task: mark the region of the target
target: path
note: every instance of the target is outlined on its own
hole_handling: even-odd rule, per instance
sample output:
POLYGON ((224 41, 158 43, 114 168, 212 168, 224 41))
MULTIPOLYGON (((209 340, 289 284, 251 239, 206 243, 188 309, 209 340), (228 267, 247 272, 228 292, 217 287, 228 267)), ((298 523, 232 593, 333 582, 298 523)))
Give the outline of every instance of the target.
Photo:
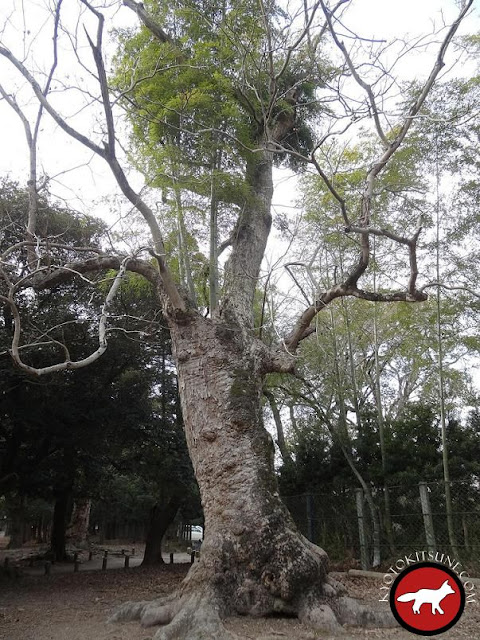
MULTIPOLYGON (((81 572, 102 570, 103 560, 103 555, 98 554, 93 556, 92 560, 79 560, 78 571, 81 572)), ((125 556, 118 554, 109 554, 107 558, 107 570, 118 569, 125 569, 125 556)), ((22 566, 22 573, 34 576, 45 575, 45 561, 39 560, 35 562, 33 567, 26 566, 22 566)), ((74 566, 72 562, 56 562, 49 567, 52 574, 74 573, 74 566)), ((143 553, 129 556, 129 568, 139 567, 143 560, 143 553)), ((174 564, 186 564, 190 562, 190 556, 186 553, 175 553, 174 558, 174 564)), ((166 564, 170 563, 170 558, 169 554, 161 554, 166 564)))

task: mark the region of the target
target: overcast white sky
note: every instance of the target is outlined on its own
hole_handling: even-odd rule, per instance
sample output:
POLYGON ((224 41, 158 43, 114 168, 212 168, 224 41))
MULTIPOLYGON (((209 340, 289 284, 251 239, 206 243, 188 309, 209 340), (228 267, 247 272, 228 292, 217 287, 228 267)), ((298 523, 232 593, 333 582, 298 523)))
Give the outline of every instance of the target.
MULTIPOLYGON (((51 177, 60 174, 51 184, 51 192, 70 202, 70 206, 104 216, 111 221, 118 211, 110 214, 103 198, 120 191, 101 160, 95 158, 78 143, 64 134, 46 114, 43 121, 39 150, 39 171, 51 177), (78 170, 72 170, 80 165, 86 165, 78 170)), ((362 37, 391 40, 403 36, 411 37, 431 33, 443 24, 450 24, 458 13, 457 1, 452 0, 353 0, 344 23, 362 37)), ((46 10, 55 0, 0 0, 0 40, 21 58, 27 53, 34 53, 27 63, 35 71, 48 69, 51 62, 51 26, 46 10), (28 51, 24 50, 23 30, 30 47, 28 51)), ((19 119, 5 102, 0 100, 0 176, 7 175, 25 184, 28 177, 28 157, 23 128, 19 119)), ((74 60, 61 49, 56 86, 59 91, 52 96, 61 107, 63 113, 74 114, 82 103, 78 92, 63 92, 60 85, 63 80, 68 84, 79 78, 86 83, 86 74, 81 70, 74 70, 74 60)), ((28 113, 34 113, 36 102, 25 89, 25 84, 6 61, 0 56, 0 82, 7 92, 15 92, 19 87, 23 87, 19 100, 28 113)), ((293 205, 296 197, 296 179, 284 170, 276 173, 277 186, 274 199, 277 209, 293 205)), ((399 68, 403 77, 411 79, 424 77, 429 72, 435 51, 428 54, 418 53, 404 61, 399 68)), ((73 26, 81 4, 76 0, 64 0, 62 18, 66 25, 73 26)), ((116 25, 135 25, 137 18, 131 11, 122 6, 119 0, 116 7, 116 25)), ((83 111, 75 120, 77 127, 87 133, 98 127, 89 111, 83 111)), ((461 29, 461 33, 479 32, 479 8, 478 3, 461 29)), ((267 254, 270 264, 283 248, 274 239, 267 254)), ((80 43, 87 49, 84 33, 79 31, 80 43)), ((135 176, 133 186, 140 187, 142 178, 135 176)), ((447 60, 447 68, 456 56, 451 51, 447 60)))
MULTIPOLYGON (((73 207, 106 218, 111 223, 117 219, 119 210, 128 211, 129 205, 116 200, 112 202, 111 194, 118 194, 119 190, 104 162, 70 138, 46 114, 43 119, 39 144, 39 173, 47 174, 51 178, 59 174, 50 184, 51 193, 65 200, 73 207)), ((459 13, 455 0, 353 0, 342 23, 364 38, 376 38, 389 41, 404 36, 408 40, 421 34, 430 34, 445 24, 450 24, 459 13)), ((0 0, 0 42, 10 48, 20 58, 27 57, 27 63, 33 71, 48 71, 52 58, 52 26, 48 8, 55 0, 0 0), (23 35, 26 31, 25 46, 23 35)), ((77 114, 71 121, 80 130, 87 133, 100 129, 90 108, 78 113, 84 99, 78 91, 64 91, 61 84, 73 85, 78 81, 83 88, 88 82, 88 74, 77 65, 65 42, 60 40, 59 63, 51 97, 64 114, 77 114)), ((28 177, 28 156, 23 127, 18 117, 6 103, 0 100, 0 176, 7 175, 25 184, 28 177)), ((8 93, 21 89, 18 100, 27 113, 36 113, 37 102, 16 71, 0 55, 0 82, 8 93)), ((276 171, 275 209, 291 212, 297 196, 296 179, 289 171, 276 171)), ((420 79, 429 73, 437 47, 426 53, 419 51, 413 56, 404 59, 398 69, 404 77, 420 79)), ((81 6, 79 0, 64 0, 62 7, 62 24, 73 32, 81 6)), ((118 1, 111 11, 116 26, 137 25, 137 16, 118 1)), ((273 233, 267 252, 267 260, 270 266, 285 249, 273 233)), ((462 28, 462 33, 471 33, 479 29, 478 5, 462 28)), ((83 30, 79 30, 79 46, 86 59, 91 62, 91 56, 83 30)), ((132 173, 133 187, 140 188, 143 182, 140 176, 132 173)), ((452 51, 447 59, 447 67, 457 57, 452 51)), ((116 44, 111 40, 109 50, 113 54, 116 44)), ((90 31, 94 34, 95 24, 91 22, 90 31)))
MULTIPOLYGON (((353 0, 344 22, 362 36, 391 39, 408 34, 412 36, 430 32, 445 22, 450 23, 458 11, 454 0, 353 0)), ((39 153, 40 170, 51 176, 89 162, 89 167, 62 175, 52 185, 53 191, 80 207, 77 197, 81 197, 90 210, 91 201, 116 191, 116 186, 100 160, 91 160, 91 154, 67 136, 46 116, 43 121, 39 153)), ((45 8, 53 4, 53 0, 0 0, 0 39, 21 58, 23 54, 22 31, 26 29, 30 52, 34 52, 33 65, 38 69, 48 69, 51 59, 51 28, 45 8)), ((4 101, 0 101, 0 175, 9 175, 23 183, 28 175, 28 159, 23 129, 19 119, 4 101)), ((419 53, 412 59, 406 60, 401 68, 402 74, 412 77, 427 73, 431 57, 419 53)), ((9 64, 0 58, 0 81, 8 93, 23 84, 9 64)), ((80 72, 73 70, 74 61, 60 50, 60 62, 57 76, 71 82, 73 74, 80 78, 80 72)), ((287 203, 294 195, 293 181, 286 180, 284 173, 279 179, 279 188, 275 198, 278 203, 287 203)), ((62 21, 73 26, 80 6, 79 0, 63 0, 62 21)), ((115 16, 116 25, 136 24, 136 16, 118 1, 115 16)), ((60 101, 68 114, 77 111, 79 96, 71 92, 66 96, 56 95, 55 99, 60 101)), ((463 32, 478 29, 478 6, 463 28, 463 32)), ((92 126, 91 115, 84 113, 77 126, 87 132, 92 126)), ((23 107, 35 106, 35 99, 28 99, 25 91, 20 99, 23 107)), ((79 33, 80 42, 86 47, 84 34, 79 33)))
MULTIPOLYGON (((118 200, 112 204, 111 194, 118 194, 119 190, 104 162, 70 138, 46 114, 43 118, 39 143, 39 173, 49 175, 51 193, 67 201, 72 207, 102 216, 111 222, 115 220, 122 205, 118 200)), ((403 36, 408 40, 421 34, 431 34, 445 24, 450 24, 458 14, 457 2, 453 0, 352 0, 343 20, 346 36, 349 28, 362 37, 390 41, 403 36)), ((52 23, 48 8, 54 5, 54 0, 0 0, 0 42, 11 49, 19 58, 27 58, 27 64, 35 73, 48 71, 52 58, 52 23)), ((59 62, 51 98, 63 114, 76 115, 69 121, 86 134, 100 128, 91 109, 80 110, 85 99, 78 90, 63 91, 62 84, 88 86, 88 74, 78 66, 68 47, 64 37, 59 44, 59 62)), ((0 176, 8 175, 24 184, 28 178, 28 156, 23 127, 18 117, 4 101, 0 100, 0 176)), ((0 56, 0 82, 8 93, 20 90, 17 96, 22 108, 33 117, 38 105, 26 84, 11 65, 0 56)), ((420 79, 429 73, 437 48, 427 52, 418 51, 414 56, 404 58, 397 69, 403 77, 420 79)), ((296 178, 287 171, 277 171, 274 201, 277 210, 287 207, 291 211, 297 197, 296 178)), ((64 0, 62 7, 62 23, 70 32, 74 32, 78 16, 83 7, 78 0, 64 0)), ((116 26, 137 25, 137 17, 119 1, 111 3, 110 15, 116 26)), ((478 5, 462 28, 462 33, 472 33, 479 28, 478 5)), ((283 250, 273 234, 267 255, 270 265, 283 250)), ((78 32, 78 46, 85 59, 91 63, 91 55, 82 28, 78 32)), ((139 189, 143 183, 141 176, 131 174, 132 185, 139 189)), ((452 51, 447 59, 447 67, 457 56, 452 51)), ((109 50, 113 54, 116 43, 111 39, 109 50)), ((96 23, 90 22, 90 32, 95 34, 96 23)), ((107 21, 107 29, 111 28, 112 21, 107 21)), ((124 212, 128 211, 128 205, 123 203, 124 212)))

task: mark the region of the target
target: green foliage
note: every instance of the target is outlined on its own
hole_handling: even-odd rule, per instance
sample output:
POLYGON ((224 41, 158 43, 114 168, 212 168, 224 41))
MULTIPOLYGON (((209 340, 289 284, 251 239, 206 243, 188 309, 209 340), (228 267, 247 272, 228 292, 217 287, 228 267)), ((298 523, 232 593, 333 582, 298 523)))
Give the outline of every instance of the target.
MULTIPOLYGON (((33 380, 14 368, 7 352, 11 338, 11 320, 6 307, 0 323, 0 344, 3 352, 0 358, 0 476, 2 490, 10 500, 23 499, 29 509, 38 498, 50 502, 62 491, 72 491, 73 495, 108 501, 106 490, 111 484, 112 490, 125 478, 149 497, 145 504, 174 492, 182 492, 186 502, 198 503, 197 492, 184 438, 175 377, 171 362, 170 343, 152 286, 137 275, 130 274, 125 279, 110 311, 112 321, 108 329, 109 345, 105 354, 88 367, 33 380), (113 477, 117 472, 120 476, 116 485, 113 477)), ((70 359, 77 360, 93 352, 98 344, 96 327, 100 309, 114 273, 105 273, 91 288, 80 278, 56 290, 25 295, 19 302, 24 326, 24 341, 34 343, 35 348, 21 352, 26 361, 38 367, 52 363, 65 355, 60 344, 68 345, 70 359)), ((49 232, 57 225, 66 229, 61 241, 68 247, 60 250, 68 256, 70 244, 86 237, 102 242, 102 225, 45 202, 44 214, 49 232)), ((10 242, 22 237, 26 194, 15 185, 5 184, 0 198, 3 227, 10 232, 10 242)), ((12 259, 12 269, 19 267, 12 259)))
MULTIPOLYGON (((306 493, 330 493, 340 489, 358 487, 358 481, 351 472, 336 441, 331 438, 325 424, 308 414, 298 420, 298 431, 290 436, 289 446, 295 461, 286 463, 279 468, 280 487, 283 495, 296 495, 306 493)), ((443 478, 439 421, 436 408, 425 404, 412 403, 406 407, 401 418, 389 421, 386 426, 387 479, 389 486, 414 486, 420 481, 437 481, 443 478)), ((451 417, 448 423, 448 435, 451 479, 476 482, 480 474, 479 457, 480 439, 478 410, 474 410, 465 422, 451 417)), ((367 483, 377 487, 383 485, 383 477, 379 443, 378 426, 375 413, 371 411, 362 413, 362 424, 352 439, 355 463, 367 483)))
MULTIPOLYGON (((152 0, 145 5, 169 36, 163 43, 143 27, 138 32, 124 31, 118 33, 119 47, 114 63, 114 86, 122 95, 131 126, 130 154, 132 162, 146 175, 150 185, 162 190, 161 214, 169 248, 169 265, 183 284, 186 254, 194 256, 193 279, 198 298, 205 297, 204 275, 208 270, 207 260, 200 255, 211 224, 218 225, 218 239, 229 236, 246 205, 252 201, 251 176, 265 144, 267 131, 286 147, 308 156, 315 144, 311 121, 320 111, 317 95, 317 88, 336 72, 325 63, 313 61, 307 46, 289 50, 286 33, 287 18, 283 9, 274 2, 260 6, 252 0, 232 2, 178 0, 168 3, 152 0), (185 247, 179 238, 183 223, 186 230, 185 247), (210 218, 211 208, 216 210, 216 224, 210 218)), ((288 154, 274 154, 275 163, 287 162, 299 169, 301 162, 288 154)))
POLYGON ((304 421, 300 420, 300 428, 298 432, 292 435, 289 440, 289 447, 293 456, 293 460, 284 462, 279 471, 279 481, 281 494, 285 496, 319 492, 327 494, 343 487, 351 485, 351 472, 345 459, 337 443, 332 441, 327 428, 318 421, 308 418, 304 421))
MULTIPOLYGON (((39 238, 51 238, 53 242, 96 248, 100 247, 100 240, 106 231, 106 224, 102 221, 69 209, 59 204, 50 202, 48 192, 39 196, 36 233, 39 238)), ((0 228, 2 232, 0 238, 2 251, 24 240, 25 229, 27 224, 28 208, 28 193, 16 183, 4 178, 0 178, 0 228)), ((60 250, 50 247, 51 258, 60 254, 60 250)), ((69 253, 65 249, 63 254, 67 258, 77 254, 69 253)))

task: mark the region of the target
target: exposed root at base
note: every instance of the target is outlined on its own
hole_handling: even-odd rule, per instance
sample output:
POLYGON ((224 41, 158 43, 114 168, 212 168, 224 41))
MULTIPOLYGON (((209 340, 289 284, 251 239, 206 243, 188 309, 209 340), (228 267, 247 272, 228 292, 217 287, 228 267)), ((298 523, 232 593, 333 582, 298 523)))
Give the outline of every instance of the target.
MULTIPOLYGON (((154 640, 241 640, 238 636, 227 630, 223 624, 222 619, 231 612, 223 608, 220 600, 213 593, 205 593, 191 594, 178 597, 173 596, 152 602, 126 603, 111 617, 110 622, 117 622, 139 620, 143 626, 163 625, 154 636, 154 640)), ((363 604, 356 600, 345 595, 343 585, 330 581, 324 587, 324 593, 322 597, 315 596, 314 592, 304 597, 296 612, 300 621, 310 627, 339 635, 343 635, 343 625, 366 627, 393 627, 397 624, 389 610, 380 610, 363 604)))
POLYGON ((219 612, 219 608, 206 599, 191 597, 182 607, 171 623, 164 628, 158 630, 153 639, 156 640, 240 640, 237 636, 227 631, 222 622, 219 612))
POLYGON ((346 596, 342 596, 335 601, 335 611, 337 616, 341 623, 353 626, 366 627, 390 628, 392 627, 399 626, 390 610, 366 605, 353 598, 346 596))
POLYGON ((139 620, 143 626, 167 625, 157 631, 153 640, 240 640, 237 636, 226 630, 223 624, 219 613, 220 609, 214 598, 204 595, 192 596, 177 599, 172 597, 152 602, 126 603, 110 618, 109 622, 121 622, 139 620))
POLYGON ((340 632, 343 625, 362 627, 372 627, 385 628, 398 626, 390 610, 386 610, 364 604, 353 598, 347 596, 345 588, 334 580, 335 587, 330 582, 323 585, 324 596, 320 597, 313 592, 305 596, 298 610, 298 617, 301 622, 316 629, 332 632, 340 632))

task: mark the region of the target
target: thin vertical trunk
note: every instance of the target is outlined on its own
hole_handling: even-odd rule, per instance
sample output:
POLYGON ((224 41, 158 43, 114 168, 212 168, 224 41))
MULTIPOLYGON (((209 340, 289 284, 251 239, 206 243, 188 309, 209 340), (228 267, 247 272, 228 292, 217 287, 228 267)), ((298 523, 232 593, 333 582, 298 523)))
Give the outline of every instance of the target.
POLYGON ((299 433, 299 431, 297 422, 295 414, 295 410, 294 405, 295 404, 291 403, 289 405, 289 409, 290 423, 293 431, 297 436, 299 433))
POLYGON ((443 470, 445 493, 447 526, 452 553, 459 558, 456 540, 451 492, 446 421, 445 394, 444 367, 444 357, 441 312, 441 304, 440 283, 441 279, 440 260, 440 178, 438 162, 438 156, 437 154, 436 165, 436 277, 437 281, 436 296, 436 320, 437 342, 438 372, 438 391, 440 411, 440 416, 443 470))
POLYGON ((216 150, 213 155, 212 159, 211 174, 210 178, 211 182, 210 205, 210 236, 209 259, 209 306, 211 315, 214 313, 218 305, 218 205, 219 203, 216 195, 215 182, 215 172, 221 165, 221 150, 216 150))
POLYGON ((162 424, 165 424, 166 419, 167 405, 166 380, 166 354, 165 341, 162 341, 161 379, 161 410, 162 424))
POLYGON ((218 304, 218 257, 217 253, 218 243, 218 201, 215 196, 213 190, 213 179, 212 181, 212 189, 210 207, 210 243, 209 266, 209 302, 210 314, 214 313, 218 304))
POLYGON ((374 368, 375 372, 374 387, 374 393, 378 424, 383 484, 384 509, 385 515, 385 530, 389 547, 390 553, 394 555, 395 551, 391 513, 387 471, 387 459, 385 439, 385 424, 381 388, 381 373, 379 357, 378 325, 377 320, 377 303, 374 303, 374 320, 373 324, 374 342, 374 368))
POLYGON ((344 298, 342 298, 342 306, 344 311, 344 315, 346 323, 349 360, 350 374, 352 389, 352 393, 356 419, 358 427, 361 428, 362 422, 362 418, 360 408, 358 389, 355 367, 355 361, 352 340, 351 324, 348 306, 346 303, 344 298))
MULTIPOLYGON (((388 485, 387 468, 387 457, 385 441, 385 423, 382 396, 381 387, 381 371, 379 353, 378 320, 377 315, 378 307, 376 302, 374 302, 373 330, 374 344, 374 370, 373 391, 377 415, 377 420, 379 435, 382 475, 383 479, 384 517, 385 528, 390 554, 395 555, 395 549, 391 515, 390 496, 388 485)), ((373 271, 373 286, 375 292, 377 289, 377 276, 375 268, 373 271)), ((373 254, 375 262, 376 246, 376 241, 374 237, 373 242, 373 254)))
POLYGON ((380 528, 378 512, 374 502, 371 490, 367 483, 364 480, 354 461, 351 451, 350 437, 348 433, 347 413, 346 408, 344 392, 344 381, 340 373, 339 362, 339 356, 337 342, 337 335, 335 318, 332 309, 330 309, 330 316, 332 328, 332 344, 334 351, 334 367, 337 391, 337 399, 339 406, 339 416, 340 432, 337 438, 339 440, 343 454, 357 479, 358 479, 364 491, 366 500, 369 508, 372 524, 372 539, 373 553, 372 566, 376 567, 380 565, 381 561, 380 535, 380 528))
POLYGON ((274 420, 277 432, 277 444, 284 464, 291 461, 290 455, 287 448, 285 438, 282 420, 274 394, 270 391, 264 389, 263 394, 268 399, 274 420))
POLYGON ((453 515, 453 509, 451 493, 451 486, 449 466, 448 444, 446 422, 445 397, 444 379, 443 358, 443 344, 441 332, 440 299, 438 288, 437 289, 437 337, 438 359, 438 386, 440 413, 443 471, 445 490, 446 514, 450 545, 455 556, 459 557, 457 546, 453 515))
POLYGON ((191 266, 189 251, 187 243, 187 233, 185 223, 181 190, 174 178, 174 190, 176 207, 179 244, 179 260, 180 274, 184 276, 188 291, 190 300, 195 308, 197 305, 197 301, 191 266))

